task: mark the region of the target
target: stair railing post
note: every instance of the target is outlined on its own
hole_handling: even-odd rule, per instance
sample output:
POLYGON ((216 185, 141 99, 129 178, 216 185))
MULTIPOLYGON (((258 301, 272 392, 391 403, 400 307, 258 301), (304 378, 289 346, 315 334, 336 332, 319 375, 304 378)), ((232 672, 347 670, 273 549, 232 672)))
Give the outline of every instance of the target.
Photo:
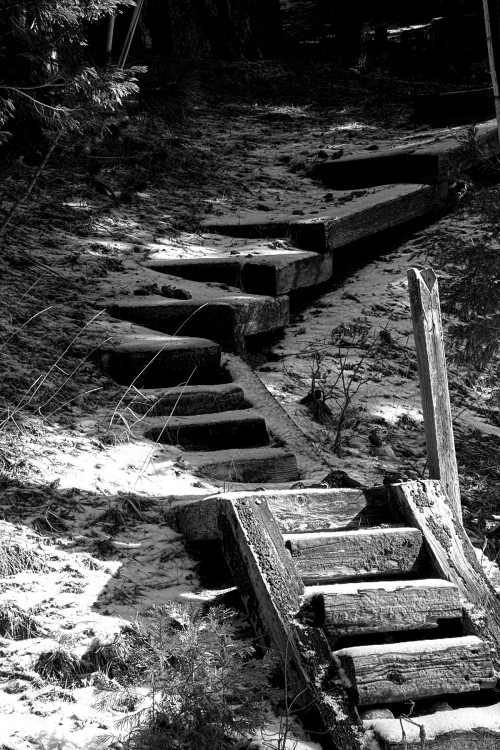
POLYGON ((426 440, 429 478, 440 480, 451 504, 452 509, 457 519, 462 523, 462 513, 458 473, 452 425, 452 420, 442 326, 438 285, 436 276, 432 268, 420 270, 413 268, 408 271, 409 292, 414 335, 426 440))

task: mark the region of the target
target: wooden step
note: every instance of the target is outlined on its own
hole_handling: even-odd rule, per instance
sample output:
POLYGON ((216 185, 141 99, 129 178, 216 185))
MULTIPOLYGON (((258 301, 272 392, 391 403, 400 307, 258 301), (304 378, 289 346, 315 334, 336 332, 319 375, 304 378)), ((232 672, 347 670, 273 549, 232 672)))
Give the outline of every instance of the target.
POLYGON ((422 571, 425 559, 422 534, 419 530, 407 527, 395 528, 361 529, 357 531, 325 532, 285 535, 285 544, 291 553, 298 571, 306 585, 354 579, 389 576, 397 574, 415 574, 422 571))
POLYGON ((356 712, 348 700, 326 639, 321 629, 298 625, 291 615, 299 610, 303 589, 303 585, 283 544, 282 536, 266 502, 244 497, 231 498, 227 495, 220 498, 218 524, 224 554, 262 647, 270 649, 283 671, 287 688, 284 698, 288 707, 293 710, 296 717, 301 710, 316 735, 312 739, 318 739, 325 748, 338 748, 344 750, 360 750, 360 737, 356 712))
POLYGON ((299 479, 296 456, 286 449, 265 447, 261 448, 232 449, 184 454, 183 459, 193 466, 196 472, 211 479, 226 483, 229 490, 234 488, 233 483, 273 483, 292 482, 299 479))
POLYGON ((187 450, 221 450, 233 448, 261 447, 270 443, 265 420, 258 412, 251 410, 241 410, 224 412, 216 414, 207 414, 182 417, 171 417, 166 420, 146 418, 145 437, 157 443, 172 445, 178 445, 187 450))
POLYGON ((462 614, 462 606, 457 586, 444 580, 436 579, 422 579, 409 581, 359 582, 306 587, 304 605, 301 609, 301 618, 310 624, 323 629, 330 640, 334 641, 343 636, 350 635, 436 628, 441 619, 461 618, 462 614))
POLYGON ((142 389, 141 394, 130 406, 137 414, 146 414, 150 416, 185 416, 232 411, 248 407, 243 390, 240 386, 228 382, 228 384, 204 385, 175 387, 167 389, 142 389))
POLYGON ((334 655, 355 691, 358 704, 362 706, 410 701, 445 694, 464 693, 497 686, 488 644, 475 636, 353 647, 335 651, 334 655))
POLYGON ((472 707, 434 713, 429 715, 411 717, 411 721, 403 719, 371 719, 363 721, 365 746, 374 750, 413 750, 454 750, 498 750, 500 746, 500 703, 490 706, 472 707), (421 741, 425 736, 425 744, 421 741))
POLYGON ((116 343, 106 343, 99 348, 97 356, 100 368, 110 377, 120 384, 150 387, 176 385, 187 381, 198 382, 199 377, 209 383, 222 379, 222 375, 220 366, 221 350, 219 345, 210 340, 199 338, 190 338, 151 334, 143 337, 125 337, 116 343))
MULTIPOLYGON (((255 491, 235 494, 227 493, 226 497, 232 498, 243 497, 258 503, 267 502, 282 532, 287 534, 298 532, 357 528, 372 524, 377 525, 393 521, 387 503, 387 487, 380 487, 367 490, 343 489, 294 489, 255 491)), ((216 524, 218 497, 176 505, 174 512, 176 527, 189 539, 207 540, 217 538, 216 524)))
POLYGON ((320 254, 303 251, 275 251, 269 250, 267 254, 261 250, 250 254, 216 256, 197 258, 175 259, 155 259, 148 261, 146 265, 153 270, 196 281, 221 282, 241 288, 246 293, 275 296, 286 294, 296 289, 309 287, 327 281, 332 275, 332 254, 320 254))
POLYGON ((171 335, 178 334, 185 336, 208 336, 230 348, 241 348, 241 341, 246 336, 272 331, 286 326, 289 321, 289 301, 287 296, 275 297, 228 294, 217 296, 209 296, 196 299, 170 299, 159 295, 155 296, 127 298, 113 304, 107 308, 110 315, 171 335))

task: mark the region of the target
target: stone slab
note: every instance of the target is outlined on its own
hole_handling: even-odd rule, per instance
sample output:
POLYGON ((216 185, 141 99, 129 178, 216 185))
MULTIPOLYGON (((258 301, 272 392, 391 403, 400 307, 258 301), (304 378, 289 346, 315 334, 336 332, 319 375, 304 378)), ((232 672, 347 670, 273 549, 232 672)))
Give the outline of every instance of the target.
POLYGON ((183 459, 194 467, 197 472, 213 481, 224 482, 229 492, 236 483, 275 483, 296 481, 299 477, 296 457, 290 452, 284 449, 267 447, 265 448, 232 449, 209 452, 187 453, 183 455, 183 459))
POLYGON ((269 438, 264 417, 254 410, 246 410, 221 412, 217 414, 206 414, 190 416, 173 416, 166 419, 145 417, 142 426, 144 437, 156 443, 171 445, 178 445, 189 451, 206 450, 215 451, 236 448, 260 447, 269 444, 269 438))
POLYGON ((239 295, 227 294, 216 298, 212 297, 186 300, 172 299, 154 295, 146 297, 127 298, 111 304, 107 309, 110 314, 119 319, 124 319, 166 334, 188 336, 209 336, 227 347, 239 349, 245 337, 282 328, 289 323, 289 298, 285 296, 275 298, 264 296, 239 295))
POLYGON ((275 237, 289 237, 295 246, 314 252, 325 253, 355 241, 410 221, 435 211, 442 206, 446 195, 446 188, 416 184, 402 184, 374 188, 365 192, 354 200, 336 205, 315 215, 310 215, 299 219, 291 214, 271 214, 267 212, 256 212, 229 220, 225 217, 222 221, 211 219, 204 222, 204 228, 210 231, 242 237, 256 237, 260 236, 275 237))
POLYGON ((152 416, 186 416, 236 410, 249 407, 241 387, 231 383, 226 384, 173 387, 168 389, 142 389, 135 400, 129 405, 137 414, 152 416))
POLYGON ((331 254, 320 255, 316 253, 296 251, 297 252, 273 252, 268 255, 261 252, 254 258, 248 255, 218 256, 208 258, 198 258, 163 260, 151 260, 145 265, 153 270, 196 281, 220 282, 239 287, 247 293, 263 295, 278 296, 286 294, 296 289, 309 287, 328 281, 332 274, 332 259, 331 254))
POLYGON ((107 375, 121 384, 129 385, 133 382, 136 387, 143 385, 158 386, 178 385, 188 379, 199 378, 212 382, 221 378, 221 350, 219 344, 206 339, 153 335, 146 330, 144 336, 126 337, 104 344, 98 349, 97 356, 98 367, 107 375))

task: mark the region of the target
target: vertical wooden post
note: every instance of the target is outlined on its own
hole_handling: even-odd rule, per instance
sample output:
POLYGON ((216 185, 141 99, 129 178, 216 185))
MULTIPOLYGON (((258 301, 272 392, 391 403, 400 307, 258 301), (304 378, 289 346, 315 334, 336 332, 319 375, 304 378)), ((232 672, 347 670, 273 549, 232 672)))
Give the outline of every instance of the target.
POLYGON ((121 53, 118 63, 118 67, 122 69, 124 68, 126 63, 132 42, 138 23, 140 15, 144 2, 144 0, 136 0, 136 4, 131 21, 122 52, 121 53))
POLYGON ((436 275, 432 269, 409 269, 408 274, 409 290, 423 413, 427 450, 429 475, 431 479, 439 479, 450 501, 452 509, 457 519, 461 522, 462 518, 459 483, 453 433, 446 364, 443 339, 438 286, 436 275))
POLYGON ((497 121, 497 129, 500 137, 500 92, 498 76, 498 71, 500 68, 500 0, 482 0, 485 25, 489 64, 495 103, 495 109, 497 121))

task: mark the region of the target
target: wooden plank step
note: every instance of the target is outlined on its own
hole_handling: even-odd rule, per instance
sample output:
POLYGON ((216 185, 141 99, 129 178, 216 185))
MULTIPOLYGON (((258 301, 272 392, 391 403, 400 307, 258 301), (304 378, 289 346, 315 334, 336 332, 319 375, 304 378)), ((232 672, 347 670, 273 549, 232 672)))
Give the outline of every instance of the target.
POLYGON ((406 527, 391 528, 362 529, 355 531, 304 533, 284 536, 286 546, 291 553, 298 571, 306 585, 346 580, 350 580, 406 574, 415 574, 422 571, 426 560, 423 548, 422 534, 418 529, 406 527))
POLYGON ((490 646, 475 635, 462 637, 354 647, 339 650, 333 653, 354 689, 358 705, 365 706, 377 704, 402 702, 445 694, 464 693, 497 686, 490 654, 490 646))
POLYGON ((296 624, 292 616, 300 607, 303 585, 284 546, 280 531, 266 502, 251 497, 233 498, 221 496, 219 500, 219 534, 225 555, 252 623, 263 646, 273 651, 286 677, 286 702, 295 713, 301 710, 324 748, 331 750, 360 750, 361 740, 356 711, 347 698, 325 637, 320 629, 296 624))
POLYGON ((129 385, 133 382, 136 387, 145 386, 176 386, 187 380, 198 383, 200 378, 209 383, 222 379, 220 363, 221 357, 221 348, 216 342, 205 339, 148 334, 142 337, 123 338, 115 343, 105 343, 99 349, 97 355, 98 365, 103 372, 120 384, 129 385))
POLYGON ((238 410, 249 406, 241 387, 232 383, 227 384, 205 385, 173 387, 168 389, 141 389, 141 394, 131 403, 131 407, 136 413, 151 416, 185 416, 238 410))
POLYGON ((233 488, 234 483, 274 483, 291 482, 299 480, 296 456, 286 449, 265 447, 260 448, 233 449, 205 452, 189 453, 183 454, 183 459, 193 466, 196 472, 213 480, 226 483, 227 488, 233 488))
POLYGON ((328 638, 335 642, 340 636, 436 628, 440 619, 460 618, 463 614, 458 588, 454 584, 438 579, 422 579, 409 581, 361 582, 306 587, 304 605, 301 610, 301 617, 311 625, 323 628, 328 638))
POLYGON ((209 336, 218 342, 232 348, 241 348, 242 340, 245 336, 272 331, 286 326, 289 321, 289 301, 287 296, 276 297, 254 296, 242 294, 231 294, 202 297, 195 299, 170 299, 160 296, 137 297, 121 300, 110 305, 107 310, 114 317, 127 320, 167 334, 189 336, 209 336))
POLYGON ((419 164, 412 161, 411 157, 416 148, 406 149, 397 148, 372 152, 350 154, 335 160, 325 160, 316 164, 313 170, 314 176, 322 180, 326 187, 338 190, 362 188, 395 183, 424 183, 436 178, 436 174, 428 174, 419 164))
MULTIPOLYGON (((365 525, 387 523, 393 520, 387 505, 387 487, 381 487, 362 491, 347 489, 294 489, 257 491, 242 493, 226 493, 225 497, 230 499, 245 498, 259 503, 266 502, 271 510, 281 531, 287 533, 356 528, 365 525)), ((188 539, 216 539, 216 522, 219 497, 214 497, 177 505, 172 511, 175 525, 188 539)), ((287 554, 285 548, 282 540, 283 552, 287 554)))
POLYGON ((253 257, 242 255, 179 259, 155 259, 148 261, 146 265, 153 270, 196 281, 220 282, 239 287, 246 292, 252 294, 276 296, 287 294, 296 289, 309 287, 326 281, 332 276, 332 254, 320 254, 304 251, 270 252, 266 254, 261 251, 253 257))
POLYGON ((264 417, 254 410, 225 411, 217 414, 208 414, 179 417, 170 417, 166 420, 162 419, 146 418, 145 422, 144 437, 158 443, 180 446, 186 450, 220 450, 236 448, 260 447, 269 444, 269 437, 264 417))
POLYGON ((500 746, 500 703, 491 706, 471 707, 439 712, 433 714, 413 717, 411 722, 403 719, 371 719, 363 721, 365 745, 373 750, 377 748, 376 742, 381 750, 422 750, 423 745, 426 750, 498 750, 500 746), (421 739, 425 736, 424 746, 421 739), (402 726, 405 732, 403 737, 402 726))

